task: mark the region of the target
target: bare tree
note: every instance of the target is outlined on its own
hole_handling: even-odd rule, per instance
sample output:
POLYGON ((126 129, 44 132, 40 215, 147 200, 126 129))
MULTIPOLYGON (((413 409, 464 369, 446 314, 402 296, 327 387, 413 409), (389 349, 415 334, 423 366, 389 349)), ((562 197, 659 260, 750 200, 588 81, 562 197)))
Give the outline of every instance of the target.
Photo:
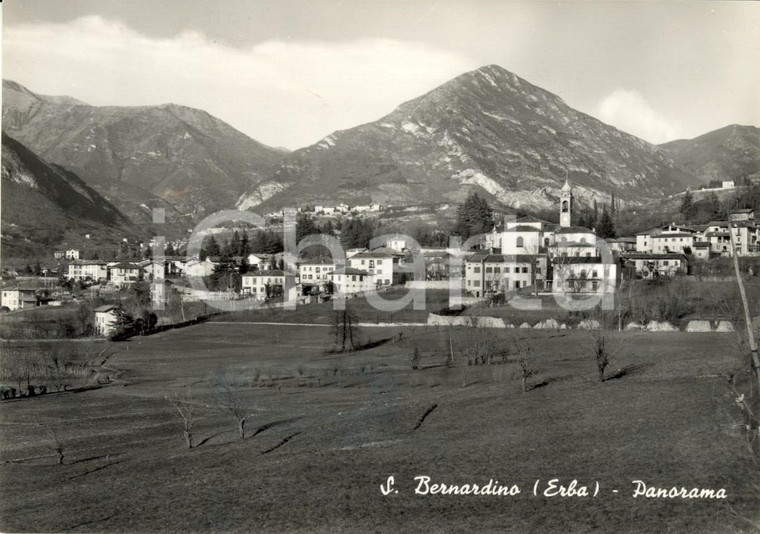
POLYGON ((232 416, 237 423, 238 433, 241 440, 245 439, 245 428, 246 418, 249 411, 247 405, 242 397, 242 393, 239 385, 235 383, 227 377, 223 377, 223 379, 217 384, 216 393, 220 407, 232 416))
POLYGON ((199 404, 193 400, 186 390, 183 394, 175 393, 174 395, 165 397, 168 402, 172 406, 174 415, 182 425, 183 429, 183 434, 186 442, 187 448, 193 448, 193 437, 192 433, 195 423, 199 416, 199 404))
POLYGON ((335 321, 333 326, 334 342, 334 352, 343 352, 347 350, 351 351, 356 350, 358 337, 353 314, 347 309, 335 311, 335 321))
POLYGON ((49 425, 45 428, 48 441, 48 447, 57 454, 57 465, 64 465, 65 455, 64 457, 65 449, 65 439, 62 430, 55 425, 49 425))
POLYGON ((592 350, 594 355, 598 373, 599 382, 603 382, 605 379, 604 374, 605 370, 609 364, 610 351, 607 337, 603 330, 592 330, 590 333, 592 340, 592 350))
POLYGON ((516 336, 512 341, 513 351, 517 357, 518 370, 522 385, 522 390, 524 393, 528 391, 527 384, 528 380, 538 372, 532 367, 533 353, 533 348, 527 340, 523 340, 516 336))

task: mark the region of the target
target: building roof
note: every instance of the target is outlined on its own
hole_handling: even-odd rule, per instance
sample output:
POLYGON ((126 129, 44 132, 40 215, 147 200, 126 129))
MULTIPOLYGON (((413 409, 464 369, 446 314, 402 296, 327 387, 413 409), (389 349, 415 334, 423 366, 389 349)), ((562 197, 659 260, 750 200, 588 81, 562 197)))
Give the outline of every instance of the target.
POLYGON ((659 254, 645 253, 633 253, 625 256, 626 259, 635 260, 666 260, 675 259, 684 261, 688 261, 685 255, 681 253, 663 253, 659 254))
POLYGON ((367 271, 355 268, 349 267, 344 267, 337 269, 330 274, 337 275, 343 274, 348 275, 359 275, 366 276, 370 274, 367 271))
POLYGON ((564 184, 561 189, 562 192, 571 192, 572 190, 572 189, 567 179, 566 179, 564 184))
POLYGON ((584 227, 574 226, 567 227, 563 227, 559 228, 556 232, 557 234, 576 233, 582 233, 593 234, 594 232, 590 229, 584 227))
POLYGON ((497 263, 501 264, 506 263, 529 262, 542 256, 538 255, 531 255, 529 254, 515 255, 495 254, 487 253, 477 253, 464 260, 469 263, 497 263))
POLYGON ((99 312, 103 313, 118 309, 119 309, 119 306, 115 304, 105 304, 107 305, 102 305, 95 308, 93 312, 99 312))
POLYGON ((376 250, 377 249, 369 252, 361 252, 354 255, 349 259, 361 259, 368 258, 366 259, 381 258, 390 258, 395 257, 398 255, 386 252, 376 250))
POLYGON ((270 276, 268 277, 275 276, 293 276, 293 273, 287 273, 282 270, 278 269, 272 270, 261 270, 257 271, 249 272, 242 276, 252 276, 259 277, 270 276))
POLYGON ((133 270, 138 270, 142 268, 141 264, 132 262, 122 261, 114 265, 112 265, 112 268, 128 269, 133 270))
POLYGON ((624 243, 635 244, 636 242, 636 238, 634 237, 619 237, 621 238, 606 239, 608 240, 604 240, 609 243, 613 243, 617 242, 620 243, 624 243))
POLYGON ((337 263, 331 258, 316 258, 314 259, 306 259, 298 262, 299 265, 333 265, 337 263))
POLYGON ((99 260, 74 260, 69 263, 69 265, 107 265, 107 262, 99 260))
POLYGON ((696 248, 709 247, 711 246, 709 242, 705 241, 695 241, 693 246, 696 248))
POLYGON ((693 237, 693 234, 689 233, 678 232, 676 233, 664 233, 656 236, 652 236, 654 240, 655 239, 661 238, 682 237, 693 237))
POLYGON ((504 230, 504 232, 541 232, 543 229, 528 225, 518 224, 519 225, 504 230))
MULTIPOLYGON (((566 257, 555 258, 554 263, 567 264, 605 264, 601 257, 566 256, 566 257)), ((611 265, 617 262, 613 262, 611 263, 606 263, 607 265, 611 265)))

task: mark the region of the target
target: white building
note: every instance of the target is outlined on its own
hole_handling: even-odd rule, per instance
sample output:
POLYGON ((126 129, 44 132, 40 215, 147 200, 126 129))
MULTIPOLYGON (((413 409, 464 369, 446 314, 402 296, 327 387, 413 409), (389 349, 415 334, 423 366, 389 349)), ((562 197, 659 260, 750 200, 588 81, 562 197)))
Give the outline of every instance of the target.
POLYGON ((14 288, 3 289, 0 293, 0 306, 6 307, 11 311, 19 309, 24 309, 38 306, 38 300, 34 289, 25 289, 16 287, 14 288))
POLYGON ((76 260, 80 259, 80 251, 76 249, 70 249, 65 251, 65 258, 69 260, 76 260))
POLYGON ((725 189, 735 188, 735 181, 733 180, 723 180, 722 183, 722 188, 725 189))
POLYGON ((693 248, 695 240, 695 235, 691 233, 677 233, 662 233, 651 237, 652 243, 652 253, 657 254, 665 254, 673 252, 682 253, 689 253, 693 248))
POLYGON ((139 281, 142 277, 143 270, 141 264, 124 261, 113 265, 109 269, 109 280, 111 284, 121 287, 125 287, 139 281))
POLYGON ((187 261, 185 272, 186 276, 191 277, 203 277, 210 276, 215 271, 216 264, 208 257, 203 260, 194 259, 187 261))
POLYGON ((732 256, 731 239, 731 233, 733 234, 734 244, 734 248, 739 256, 753 256, 760 255, 760 226, 752 220, 745 220, 736 222, 714 221, 709 223, 704 234, 704 241, 710 242, 710 249, 712 253, 727 256, 732 256))
POLYGON ((334 293, 339 294, 352 294, 372 290, 375 286, 374 277, 365 270, 348 267, 335 269, 329 276, 334 285, 334 293))
POLYGON ((108 270, 107 263, 102 261, 88 260, 75 260, 67 266, 67 276, 69 280, 84 281, 104 281, 108 279, 108 270))
POLYGON ((547 271, 547 255, 510 255, 483 253, 476 253, 465 260, 465 290, 476 297, 482 297, 493 293, 517 290, 533 285, 539 280, 544 281, 547 271))
POLYGON ((395 285, 402 282, 402 274, 399 270, 399 257, 385 252, 372 251, 368 252, 362 252, 348 258, 348 267, 367 271, 377 285, 395 285))
POLYGON ((658 276, 672 276, 679 273, 686 273, 687 269, 687 260, 686 256, 680 253, 655 254, 653 253, 635 253, 628 255, 625 259, 626 263, 632 263, 637 276, 644 278, 652 278, 658 276))
POLYGON ((330 280, 330 275, 338 266, 330 259, 319 258, 319 259, 304 260, 299 263, 299 280, 302 286, 305 285, 309 286, 316 285, 320 286, 326 283, 330 280))
POLYGON ((552 286, 554 291, 560 291, 564 293, 612 293, 618 285, 621 272, 617 263, 604 263, 601 257, 561 257, 555 259, 553 266, 553 275, 552 286))
POLYGON ((388 248, 398 252, 404 252, 407 248, 407 244, 406 240, 398 238, 394 238, 387 241, 385 246, 388 248))
POLYGON ((94 328, 96 336, 109 336, 115 332, 118 323, 120 312, 120 308, 116 305, 103 305, 94 309, 94 328))
POLYGON ((264 269, 267 265, 269 261, 269 257, 264 254, 257 254, 251 253, 246 258, 248 265, 253 269, 264 269))
POLYGON ((242 277, 241 294, 252 296, 258 300, 262 300, 283 294, 288 289, 286 285, 294 284, 294 275, 278 269, 274 270, 263 270, 245 274, 242 277))

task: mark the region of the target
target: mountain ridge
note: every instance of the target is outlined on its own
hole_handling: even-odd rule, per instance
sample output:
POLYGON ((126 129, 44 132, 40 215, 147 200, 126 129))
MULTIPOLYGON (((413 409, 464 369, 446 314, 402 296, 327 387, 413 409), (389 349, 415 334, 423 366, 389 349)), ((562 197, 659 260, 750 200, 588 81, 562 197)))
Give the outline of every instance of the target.
POLYGON ((479 189, 501 204, 518 208, 545 208, 554 204, 563 181, 569 177, 580 199, 607 198, 613 194, 626 203, 660 197, 683 189, 695 180, 689 173, 676 166, 664 150, 572 108, 559 97, 498 66, 489 65, 461 75, 401 105, 381 119, 332 133, 313 145, 296 150, 285 157, 277 170, 237 201, 238 209, 269 209, 281 207, 296 199, 302 203, 329 202, 411 204, 424 200, 441 204, 461 201, 469 189, 479 189))
POLYGON ((97 190, 118 196, 121 184, 128 184, 131 191, 144 191, 144 200, 156 197, 171 203, 180 213, 190 213, 196 220, 211 212, 232 206, 239 195, 275 167, 283 156, 282 150, 266 146, 205 111, 171 103, 154 106, 90 106, 70 97, 43 97, 10 80, 3 80, 3 129, 46 160, 72 170, 97 190))

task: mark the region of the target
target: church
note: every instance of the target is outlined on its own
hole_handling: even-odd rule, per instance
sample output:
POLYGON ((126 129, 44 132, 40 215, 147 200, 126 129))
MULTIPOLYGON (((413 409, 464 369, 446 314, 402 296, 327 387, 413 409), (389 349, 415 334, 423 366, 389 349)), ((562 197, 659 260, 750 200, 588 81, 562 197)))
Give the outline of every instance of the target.
POLYGON ((594 230, 573 225, 574 198, 572 188, 567 179, 560 191, 559 208, 559 225, 530 216, 506 218, 503 224, 485 235, 483 247, 465 260, 465 289, 467 293, 478 298, 510 293, 531 287, 540 292, 558 292, 591 293, 614 291, 619 281, 620 268, 610 257, 605 263, 601 256, 609 250, 603 240, 598 239, 594 230))

